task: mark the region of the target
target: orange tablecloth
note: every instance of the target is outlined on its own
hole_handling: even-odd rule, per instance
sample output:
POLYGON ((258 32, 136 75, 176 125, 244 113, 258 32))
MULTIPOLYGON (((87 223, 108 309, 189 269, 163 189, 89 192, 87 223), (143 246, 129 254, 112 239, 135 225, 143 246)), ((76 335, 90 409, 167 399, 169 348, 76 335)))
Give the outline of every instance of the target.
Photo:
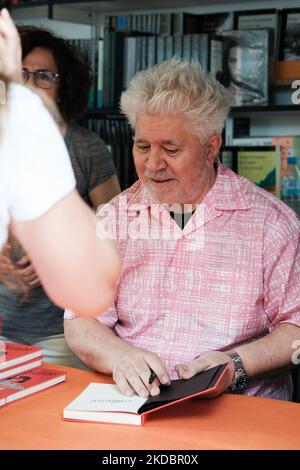
POLYGON ((148 418, 144 427, 126 426, 94 423, 68 422, 62 420, 62 410, 71 401, 91 382, 109 382, 108 377, 98 374, 60 366, 48 366, 67 371, 67 382, 20 400, 0 409, 0 449, 128 449, 172 449, 300 449, 300 404, 226 394, 216 399, 208 400, 190 400, 153 413, 148 418))

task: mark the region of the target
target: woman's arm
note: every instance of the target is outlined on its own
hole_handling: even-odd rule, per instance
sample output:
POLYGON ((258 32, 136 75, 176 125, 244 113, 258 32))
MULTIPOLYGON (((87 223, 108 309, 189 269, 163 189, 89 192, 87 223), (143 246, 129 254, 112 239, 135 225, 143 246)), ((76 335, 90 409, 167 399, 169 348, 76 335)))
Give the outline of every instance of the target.
POLYGON ((119 273, 119 259, 114 244, 111 240, 99 240, 96 235, 96 226, 98 222, 96 217, 79 196, 77 192, 74 190, 58 201, 54 206, 41 216, 33 220, 12 223, 12 229, 29 256, 47 293, 57 305, 63 308, 68 308, 83 316, 94 316, 102 312, 112 303, 114 294, 114 285, 119 273))
MULTIPOLYGON (((119 271, 119 261, 113 241, 98 239, 96 235, 97 218, 80 198, 74 189, 75 182, 68 155, 61 137, 52 120, 38 99, 28 91, 15 85, 9 96, 9 111, 1 151, 7 178, 8 208, 11 215, 11 226, 13 232, 19 240, 32 261, 46 291, 55 303, 64 308, 69 308, 80 315, 93 316, 99 314, 109 306, 113 299, 114 287, 119 271)), ((19 37, 9 13, 4 8, 0 16, 0 73, 8 82, 20 80, 21 64, 21 53, 19 37)))
POLYGON ((116 175, 114 175, 104 182, 95 187, 93 190, 89 192, 89 197, 93 205, 97 209, 101 205, 107 203, 121 191, 118 179, 116 175))

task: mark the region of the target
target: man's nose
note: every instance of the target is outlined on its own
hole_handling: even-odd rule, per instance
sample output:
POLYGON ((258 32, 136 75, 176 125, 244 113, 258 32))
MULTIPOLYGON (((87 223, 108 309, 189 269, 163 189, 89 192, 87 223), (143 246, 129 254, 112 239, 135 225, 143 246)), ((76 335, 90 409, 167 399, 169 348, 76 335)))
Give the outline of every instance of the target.
POLYGON ((164 159, 158 150, 152 150, 152 148, 147 157, 146 163, 146 167, 148 171, 154 173, 165 168, 166 166, 164 159))

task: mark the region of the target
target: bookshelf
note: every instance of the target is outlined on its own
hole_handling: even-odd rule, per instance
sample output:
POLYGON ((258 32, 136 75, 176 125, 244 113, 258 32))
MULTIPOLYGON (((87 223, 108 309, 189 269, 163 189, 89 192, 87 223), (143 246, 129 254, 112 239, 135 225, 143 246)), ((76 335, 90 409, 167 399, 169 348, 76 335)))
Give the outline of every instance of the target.
POLYGON ((30 8, 43 5, 65 5, 80 9, 89 9, 95 11, 106 11, 104 12, 117 11, 142 10, 148 9, 152 10, 157 9, 179 9, 194 7, 199 8, 205 7, 207 11, 211 11, 213 7, 218 6, 219 11, 226 11, 229 9, 243 10, 260 9, 268 8, 273 4, 276 9, 280 4, 283 9, 283 3, 285 8, 298 7, 298 0, 284 0, 284 2, 280 0, 252 0, 249 8, 249 0, 161 0, 143 0, 142 4, 137 0, 75 0, 1 0, 1 4, 13 4, 13 9, 26 8, 30 8))
MULTIPOLYGON (((45 18, 52 21, 72 21, 79 24, 89 24, 91 28, 91 38, 103 37, 105 21, 105 16, 122 15, 139 15, 156 13, 185 12, 200 14, 230 12, 251 10, 278 9, 294 8, 299 7, 299 0, 253 0, 249 6, 249 0, 145 0, 141 2, 134 0, 102 0, 94 1, 72 0, 50 0, 46 1, 40 0, 23 3, 19 0, 18 4, 12 7, 13 16, 18 21, 45 18)), ((248 106, 232 107, 229 118, 235 119, 241 117, 249 117, 250 125, 250 136, 293 135, 299 135, 299 123, 300 105, 292 104, 291 97, 293 91, 290 84, 286 83, 283 85, 273 84, 271 88, 271 100, 268 106, 248 106)), ((99 132, 102 137, 105 126, 105 120, 112 122, 115 117, 118 122, 123 118, 119 115, 118 108, 114 105, 100 108, 90 108, 86 117, 86 123, 90 128, 99 132), (99 125, 98 121, 102 121, 104 125, 99 125)), ((125 139, 130 146, 130 140, 128 135, 125 139)), ((47 27, 52 27, 47 22, 47 27)), ((125 140, 121 135, 120 140, 125 140)), ((110 146, 112 142, 107 142, 110 146)), ((64 28, 62 27, 62 36, 64 28)))
POLYGON ((292 105, 273 105, 263 106, 233 107, 231 109, 231 114, 234 116, 249 114, 273 114, 274 112, 282 114, 287 114, 287 115, 296 113, 300 113, 300 106, 290 104, 292 105))

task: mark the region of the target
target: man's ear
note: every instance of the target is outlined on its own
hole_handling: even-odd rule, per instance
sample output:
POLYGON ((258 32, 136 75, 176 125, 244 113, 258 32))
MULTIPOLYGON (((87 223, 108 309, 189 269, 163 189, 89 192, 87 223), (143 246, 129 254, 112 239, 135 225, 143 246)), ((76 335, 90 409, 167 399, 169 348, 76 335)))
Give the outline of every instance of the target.
POLYGON ((221 135, 212 135, 208 140, 206 146, 206 152, 207 150, 206 159, 207 165, 208 167, 212 167, 219 153, 220 148, 222 143, 222 139, 221 135))

